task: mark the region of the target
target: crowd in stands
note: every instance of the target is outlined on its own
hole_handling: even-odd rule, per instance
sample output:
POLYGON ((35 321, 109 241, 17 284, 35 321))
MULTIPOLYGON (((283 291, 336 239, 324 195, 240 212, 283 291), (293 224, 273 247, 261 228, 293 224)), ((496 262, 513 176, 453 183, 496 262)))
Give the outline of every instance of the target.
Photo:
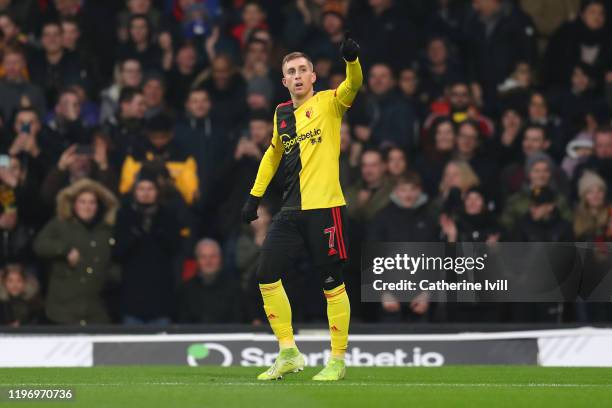
MULTIPOLYGON (((591 322, 612 320, 611 304, 437 304, 424 293, 404 304, 386 292, 379 303, 360 303, 360 247, 365 241, 449 242, 604 242, 612 240, 612 0, 77 0, 0 0, 0 323, 5 325, 54 324, 83 325, 98 324, 265 323, 255 275, 259 250, 282 197, 282 169, 272 181, 255 222, 240 224, 240 209, 247 198, 260 161, 271 140, 274 108, 290 97, 281 82, 280 60, 288 51, 304 51, 312 58, 317 76, 316 90, 336 88, 346 75, 338 47, 347 28, 360 44, 365 83, 341 127, 340 175, 348 206, 351 259, 344 270, 355 321, 426 322, 591 322)), ((305 254, 288 274, 285 283, 298 322, 325 322, 324 299, 316 273, 305 254)))

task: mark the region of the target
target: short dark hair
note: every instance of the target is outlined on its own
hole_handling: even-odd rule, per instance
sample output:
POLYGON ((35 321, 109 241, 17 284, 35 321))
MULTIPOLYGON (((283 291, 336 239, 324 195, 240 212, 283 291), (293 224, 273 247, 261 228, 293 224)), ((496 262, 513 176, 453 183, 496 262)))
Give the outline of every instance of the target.
POLYGON ((530 123, 525 126, 523 133, 523 135, 526 135, 527 131, 531 129, 535 129, 541 131, 543 135, 545 140, 549 140, 549 137, 548 132, 545 126, 535 123, 530 123))
POLYGON ((293 60, 300 58, 305 58, 309 63, 312 69, 314 69, 314 66, 311 58, 306 54, 302 52, 292 52, 284 56, 281 67, 283 69, 286 63, 293 60))
POLYGON ((420 188, 422 187, 422 179, 418 173, 411 171, 407 171, 396 178, 395 186, 393 187, 396 187, 402 184, 408 184, 413 185, 420 188))

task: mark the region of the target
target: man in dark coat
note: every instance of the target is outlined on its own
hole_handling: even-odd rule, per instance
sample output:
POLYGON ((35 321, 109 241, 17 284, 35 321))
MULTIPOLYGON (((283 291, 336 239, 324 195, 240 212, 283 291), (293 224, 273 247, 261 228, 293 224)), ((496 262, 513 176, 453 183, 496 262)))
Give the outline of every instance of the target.
POLYGON ((198 273, 179 288, 178 301, 178 322, 183 323, 234 323, 239 321, 240 307, 239 290, 235 281, 227 274, 227 270, 223 270, 221 248, 217 242, 211 239, 203 239, 196 245, 195 254, 198 267, 198 273))
POLYGON ((173 272, 173 262, 181 244, 178 221, 176 215, 166 207, 159 203, 159 190, 156 179, 150 176, 150 172, 143 172, 135 183, 132 197, 123 205, 118 214, 115 232, 116 244, 113 253, 116 260, 120 263, 122 271, 122 299, 123 323, 128 324, 169 324, 173 306, 174 279, 173 272))

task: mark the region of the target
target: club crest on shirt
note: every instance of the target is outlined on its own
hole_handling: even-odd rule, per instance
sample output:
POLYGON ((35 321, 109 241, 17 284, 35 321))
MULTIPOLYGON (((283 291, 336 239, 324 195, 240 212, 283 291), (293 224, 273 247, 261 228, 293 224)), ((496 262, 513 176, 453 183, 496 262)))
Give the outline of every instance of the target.
POLYGON ((308 108, 308 109, 305 114, 308 119, 310 119, 312 117, 313 113, 313 108, 312 107, 308 108))

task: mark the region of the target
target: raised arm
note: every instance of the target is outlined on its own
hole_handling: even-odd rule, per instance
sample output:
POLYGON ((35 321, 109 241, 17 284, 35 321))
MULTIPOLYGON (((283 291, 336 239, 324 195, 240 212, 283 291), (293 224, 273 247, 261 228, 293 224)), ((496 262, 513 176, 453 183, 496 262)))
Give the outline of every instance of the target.
POLYGON ((346 78, 338 87, 335 92, 335 99, 341 106, 340 113, 344 113, 345 110, 350 107, 354 99, 362 86, 363 76, 361 66, 358 58, 359 50, 359 45, 350 37, 350 33, 345 33, 345 39, 341 46, 341 52, 346 64, 346 78))

